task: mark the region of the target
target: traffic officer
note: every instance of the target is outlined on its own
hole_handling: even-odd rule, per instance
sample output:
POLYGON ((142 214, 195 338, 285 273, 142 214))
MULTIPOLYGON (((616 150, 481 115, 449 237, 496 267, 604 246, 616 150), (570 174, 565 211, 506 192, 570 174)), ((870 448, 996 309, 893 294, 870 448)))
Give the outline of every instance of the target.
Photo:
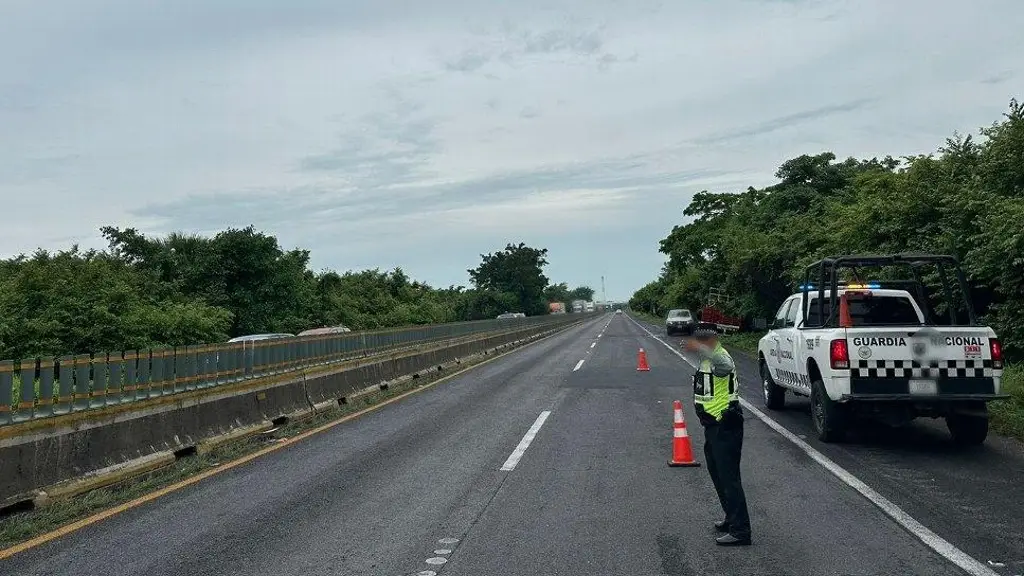
POLYGON ((738 384, 733 360, 719 341, 717 327, 713 324, 701 322, 694 327, 693 338, 686 340, 686 349, 697 354, 701 360, 694 378, 694 406, 705 433, 704 453, 710 475, 726 518, 715 524, 715 530, 726 533, 715 540, 718 545, 727 546, 750 545, 751 533, 748 511, 740 474, 740 464, 743 434, 743 417, 738 398, 738 384))

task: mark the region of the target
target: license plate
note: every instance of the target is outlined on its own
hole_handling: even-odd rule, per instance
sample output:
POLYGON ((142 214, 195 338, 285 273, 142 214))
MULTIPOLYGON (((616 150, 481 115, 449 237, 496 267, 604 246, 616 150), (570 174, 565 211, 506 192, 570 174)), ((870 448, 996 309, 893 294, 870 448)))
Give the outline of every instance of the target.
POLYGON ((933 395, 937 394, 937 382, 934 380, 921 380, 918 379, 909 381, 909 393, 917 395, 933 395))

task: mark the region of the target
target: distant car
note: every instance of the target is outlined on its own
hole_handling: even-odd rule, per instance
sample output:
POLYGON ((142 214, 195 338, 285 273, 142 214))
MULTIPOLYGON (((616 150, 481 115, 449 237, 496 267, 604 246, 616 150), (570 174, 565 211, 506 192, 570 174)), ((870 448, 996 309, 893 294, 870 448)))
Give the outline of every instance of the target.
POLYGON ((501 314, 496 317, 496 319, 500 320, 516 318, 518 316, 514 313, 512 313, 507 312, 501 314))
POLYGON ((688 334, 692 334, 695 322, 690 311, 686 309, 674 309, 669 311, 668 315, 665 322, 666 330, 666 334, 670 336, 677 333, 688 334))
POLYGON ((616 309, 615 312, 615 314, 622 314, 622 310, 620 309, 616 309))
POLYGON ((305 336, 328 335, 346 333, 351 332, 351 329, 343 325, 337 325, 339 326, 316 328, 303 331, 298 334, 298 336, 305 336))
POLYGON ((294 334, 286 333, 268 333, 266 334, 259 334, 240 336, 228 340, 229 343, 244 342, 265 340, 285 338, 294 337, 294 334))

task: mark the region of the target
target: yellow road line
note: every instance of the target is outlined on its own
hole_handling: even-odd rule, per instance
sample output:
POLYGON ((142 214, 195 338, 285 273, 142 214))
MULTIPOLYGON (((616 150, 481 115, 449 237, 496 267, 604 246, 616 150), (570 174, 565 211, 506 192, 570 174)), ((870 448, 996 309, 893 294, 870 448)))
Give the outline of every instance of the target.
MULTIPOLYGON (((0 560, 5 560, 17 554, 63 537, 76 531, 199 482, 205 479, 242 465, 263 456, 376 410, 416 393, 425 390, 517 351, 550 338, 562 331, 559 331, 522 346, 506 351, 473 365, 379 403, 284 440, 280 442, 203 472, 130 501, 102 511, 88 517, 63 526, 57 529, 0 551, 0 560)), ((564 326, 563 330, 574 325, 564 326)))

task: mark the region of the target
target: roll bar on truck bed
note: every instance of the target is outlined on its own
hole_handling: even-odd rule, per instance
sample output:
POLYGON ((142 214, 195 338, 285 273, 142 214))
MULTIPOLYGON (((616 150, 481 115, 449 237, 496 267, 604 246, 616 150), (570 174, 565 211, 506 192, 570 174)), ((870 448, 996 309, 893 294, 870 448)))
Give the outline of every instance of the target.
POLYGON ((818 318, 822 319, 821 325, 804 325, 808 328, 833 327, 838 306, 829 306, 828 317, 825 316, 826 285, 828 289, 829 302, 839 302, 838 290, 850 284, 839 279, 840 269, 850 269, 856 282, 861 282, 860 268, 889 266, 907 269, 913 279, 893 280, 884 280, 878 283, 894 288, 903 288, 914 294, 923 310, 929 309, 921 268, 925 266, 933 266, 937 271, 952 325, 957 325, 956 301, 950 274, 954 274, 967 315, 969 326, 978 326, 978 321, 969 293, 969 289, 959 261, 953 256, 917 253, 900 253, 884 255, 852 255, 827 257, 806 266, 804 280, 801 286, 803 318, 807 318, 809 300, 808 295, 812 290, 817 292, 818 318))

